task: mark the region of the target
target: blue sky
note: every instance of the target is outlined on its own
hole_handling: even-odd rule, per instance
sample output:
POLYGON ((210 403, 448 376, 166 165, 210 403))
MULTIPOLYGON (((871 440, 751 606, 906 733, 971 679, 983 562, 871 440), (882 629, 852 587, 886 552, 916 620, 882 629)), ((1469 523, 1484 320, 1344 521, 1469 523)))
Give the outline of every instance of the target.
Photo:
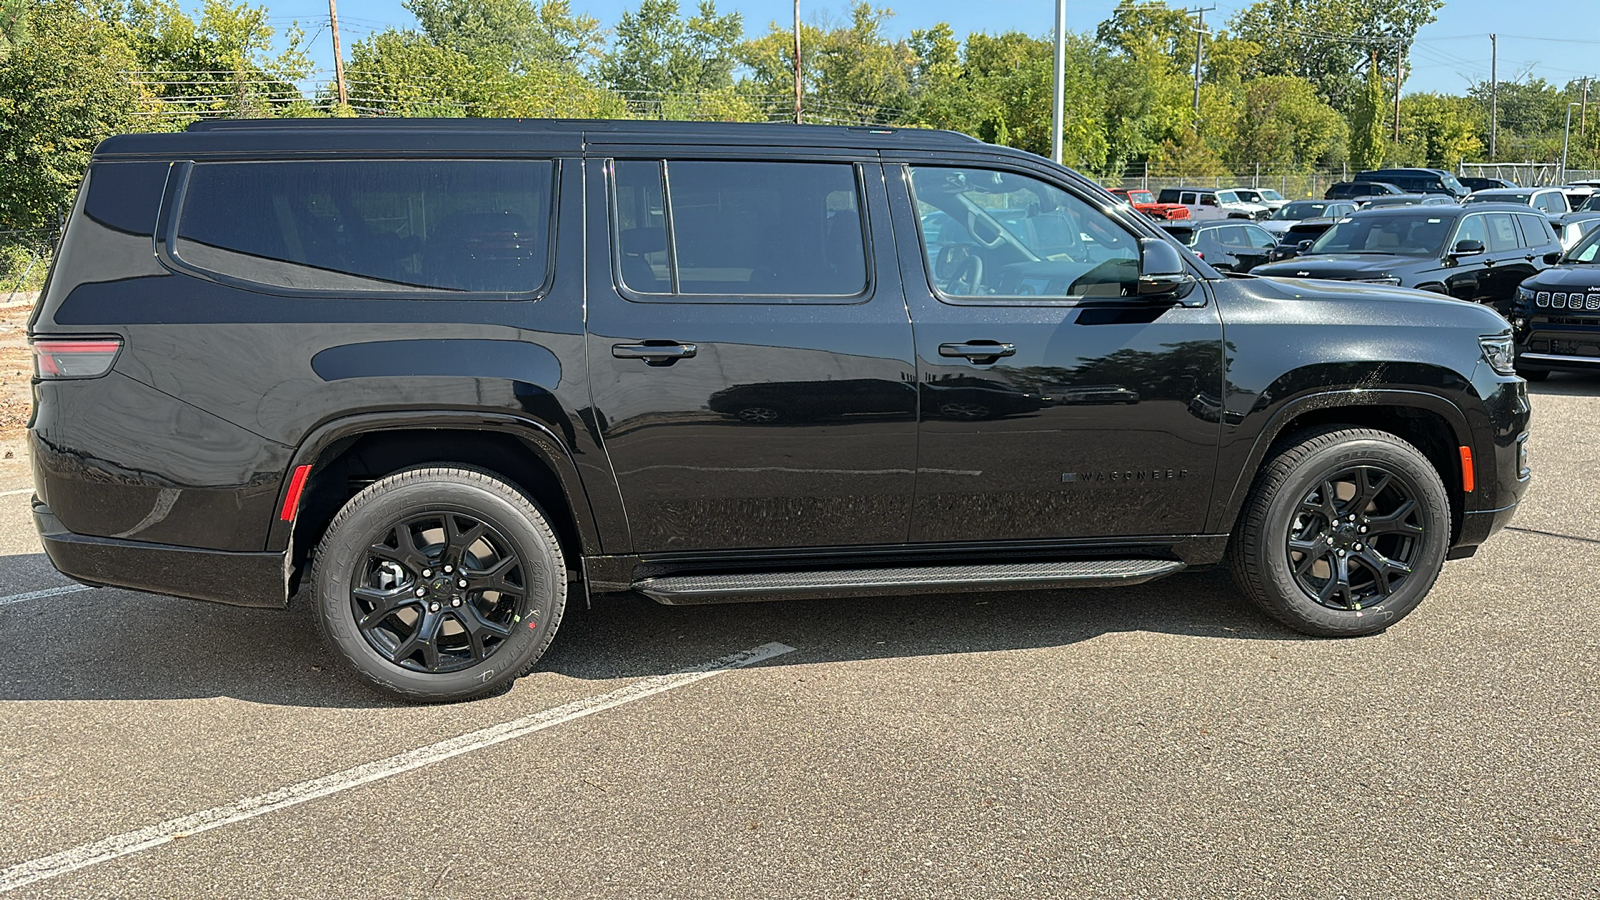
MULTIPOLYGON (((1499 33, 1499 73, 1502 80, 1538 76, 1558 85, 1585 75, 1600 76, 1600 31, 1596 0, 1448 0, 1436 22, 1420 31, 1406 90, 1463 93, 1472 81, 1490 77, 1490 32, 1499 33)), ((941 21, 949 22, 960 37, 977 30, 996 33, 1013 29, 1044 36, 1053 27, 1054 0, 923 0, 898 4, 876 0, 896 11, 889 28, 896 37, 941 21)), ((252 0, 266 4, 273 26, 280 28, 297 19, 308 34, 316 33, 311 49, 316 65, 331 69, 326 0, 252 0)), ((415 24, 398 0, 339 0, 342 39, 347 46, 372 30, 415 24)), ((763 34, 771 21, 792 22, 792 0, 720 0, 718 10, 742 12, 747 35, 763 34)), ((1118 5, 1118 0, 1067 0, 1068 30, 1089 33, 1118 5)), ((609 28, 625 9, 636 8, 639 0, 572 0, 573 9, 594 16, 609 28)), ((802 17, 809 22, 824 16, 838 22, 847 16, 849 3, 802 0, 802 17)), ((1245 0, 1212 0, 1217 9, 1206 20, 1222 25, 1232 14, 1251 4, 1245 0)), ((679 0, 683 9, 691 8, 698 0, 679 0)))

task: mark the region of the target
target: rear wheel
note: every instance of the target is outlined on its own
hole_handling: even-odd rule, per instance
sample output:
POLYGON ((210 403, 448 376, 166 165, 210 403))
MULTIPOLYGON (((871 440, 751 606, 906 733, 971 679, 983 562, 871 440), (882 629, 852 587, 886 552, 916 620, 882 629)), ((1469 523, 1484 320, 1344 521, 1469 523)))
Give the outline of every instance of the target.
POLYGON ((1300 434, 1281 446, 1257 478, 1230 549, 1230 569, 1239 588, 1267 614, 1297 631, 1320 636, 1356 636, 1378 632, 1399 621, 1419 604, 1438 576, 1448 547, 1451 521, 1447 494, 1436 470, 1420 450, 1390 433, 1364 429, 1343 429, 1300 434))
POLYGON ((494 692, 531 670, 550 643, 564 613, 567 573, 561 549, 545 514, 524 494, 486 471, 454 467, 412 469, 378 480, 352 498, 332 521, 320 545, 311 578, 317 592, 317 623, 324 638, 373 688, 404 699, 431 702, 462 700, 494 692))

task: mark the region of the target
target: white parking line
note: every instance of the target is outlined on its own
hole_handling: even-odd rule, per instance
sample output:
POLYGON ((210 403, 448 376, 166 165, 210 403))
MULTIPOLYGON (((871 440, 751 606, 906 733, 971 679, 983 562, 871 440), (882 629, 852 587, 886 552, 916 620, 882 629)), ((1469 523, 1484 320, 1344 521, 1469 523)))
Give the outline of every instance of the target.
POLYGON ((74 584, 1 597, 0 598, 0 606, 53 596, 91 590, 91 586, 74 584))
POLYGON ((0 872, 0 894, 47 879, 164 845, 175 840, 259 816, 416 769, 700 681, 729 670, 754 665, 795 650, 776 641, 672 674, 651 677, 605 694, 563 705, 350 769, 73 848, 12 866, 0 872))
POLYGON ((9 496, 27 493, 32 493, 35 489, 31 487, 4 491, 0 491, 0 496, 9 496))

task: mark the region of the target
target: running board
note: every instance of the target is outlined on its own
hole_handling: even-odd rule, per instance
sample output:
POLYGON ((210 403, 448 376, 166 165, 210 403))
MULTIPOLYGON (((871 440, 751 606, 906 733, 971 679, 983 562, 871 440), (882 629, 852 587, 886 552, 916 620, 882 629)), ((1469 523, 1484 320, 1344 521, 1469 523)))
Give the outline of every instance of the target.
POLYGON ((653 577, 634 582, 632 589, 665 605, 688 605, 745 601, 958 592, 1121 586, 1139 584, 1182 571, 1184 562, 1157 560, 1077 560, 1069 561, 753 573, 723 575, 702 573, 653 577))

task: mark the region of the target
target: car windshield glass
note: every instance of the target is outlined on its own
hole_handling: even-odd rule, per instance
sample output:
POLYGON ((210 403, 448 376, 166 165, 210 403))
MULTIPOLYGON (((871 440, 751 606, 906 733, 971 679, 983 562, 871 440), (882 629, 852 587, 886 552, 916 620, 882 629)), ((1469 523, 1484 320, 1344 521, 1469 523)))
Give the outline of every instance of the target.
POLYGON ((1569 263, 1595 264, 1600 253, 1600 230, 1591 230, 1588 235, 1568 252, 1562 261, 1569 263))
POLYGON ((1453 221, 1445 217, 1419 213, 1414 215, 1358 216, 1341 222, 1330 229, 1312 246, 1311 252, 1319 254, 1344 253, 1395 255, 1424 257, 1439 256, 1453 221))
POLYGON ((1277 220, 1299 220, 1327 215, 1328 203, 1320 201, 1298 201, 1285 205, 1269 218, 1277 220))
POLYGON ((1273 189, 1263 189, 1259 192, 1262 199, 1274 201, 1279 201, 1285 199, 1279 192, 1273 189))
POLYGON ((1458 179, 1447 173, 1441 174, 1441 179, 1445 187, 1453 192, 1465 192, 1465 188, 1458 179))
POLYGON ((1146 204, 1150 204, 1156 202, 1152 193, 1148 191, 1133 190, 1128 192, 1128 198, 1132 203, 1146 204))
POLYGON ((1580 208, 1581 211, 1600 211, 1600 192, 1589 197, 1580 208))
POLYGON ((1240 200, 1250 202, 1258 202, 1261 198, 1260 193, 1254 190, 1248 189, 1239 189, 1234 192, 1240 200))
POLYGON ((1531 197, 1530 193, 1523 192, 1515 193, 1492 193, 1478 192, 1470 195, 1463 200, 1464 204, 1489 203, 1489 202, 1510 203, 1528 205, 1531 197))

